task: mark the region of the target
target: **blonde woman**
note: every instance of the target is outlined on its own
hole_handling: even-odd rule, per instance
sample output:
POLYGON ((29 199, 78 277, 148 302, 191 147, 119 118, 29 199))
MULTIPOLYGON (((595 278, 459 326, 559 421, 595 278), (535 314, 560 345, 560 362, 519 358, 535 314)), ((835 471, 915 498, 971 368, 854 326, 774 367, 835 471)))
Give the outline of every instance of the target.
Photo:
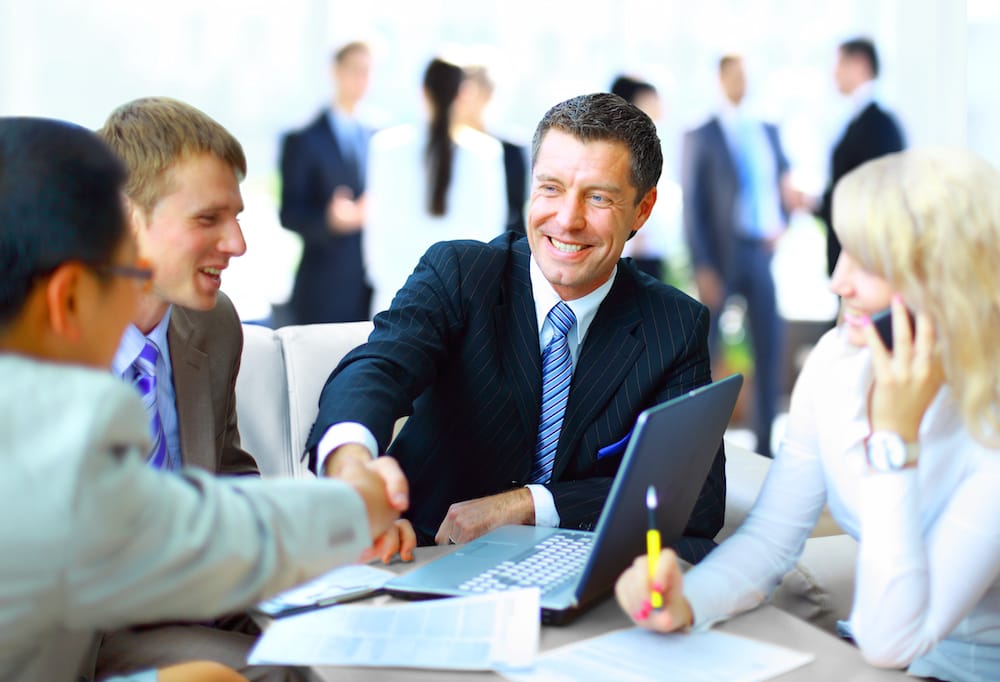
POLYGON ((1000 307, 1000 173, 975 155, 957 149, 911 150, 872 161, 845 176, 834 193, 834 225, 843 247, 831 284, 844 303, 839 325, 822 338, 804 366, 793 394, 787 434, 753 510, 740 530, 682 578, 672 552, 661 554, 657 579, 647 579, 644 557, 622 575, 615 589, 620 604, 641 626, 663 631, 706 625, 761 604, 795 562, 822 509, 827 502, 840 527, 859 541, 854 604, 846 627, 869 662, 880 667, 907 667, 911 674, 964 682, 1000 679, 1000 307), (891 306, 894 349, 888 352, 871 322, 871 316, 891 306), (665 592, 666 608, 653 612, 646 600, 653 587, 665 592), (915 332, 911 332, 906 307, 916 312, 915 332))

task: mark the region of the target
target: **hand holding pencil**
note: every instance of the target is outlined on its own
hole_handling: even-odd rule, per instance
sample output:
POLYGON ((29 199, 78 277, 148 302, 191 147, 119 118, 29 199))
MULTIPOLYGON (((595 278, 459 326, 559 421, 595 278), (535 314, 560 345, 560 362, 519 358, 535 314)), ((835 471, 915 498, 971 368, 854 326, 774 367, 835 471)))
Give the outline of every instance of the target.
POLYGON ((631 567, 622 573, 615 585, 615 594, 620 605, 639 626, 656 631, 669 632, 687 628, 693 624, 693 614, 689 604, 683 593, 683 578, 674 550, 659 548, 660 539, 655 522, 655 512, 657 505, 655 490, 647 490, 647 507, 649 521, 647 531, 647 554, 636 558, 631 567))

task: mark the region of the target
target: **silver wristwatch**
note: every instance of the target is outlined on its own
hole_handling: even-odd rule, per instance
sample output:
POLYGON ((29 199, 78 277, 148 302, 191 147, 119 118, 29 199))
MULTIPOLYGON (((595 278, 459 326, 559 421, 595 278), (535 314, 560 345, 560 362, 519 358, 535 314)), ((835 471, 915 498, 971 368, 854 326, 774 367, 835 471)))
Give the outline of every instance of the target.
POLYGON ((869 468, 874 471, 883 472, 891 472, 898 471, 918 460, 919 454, 919 443, 904 443, 900 435, 891 431, 875 431, 868 437, 866 445, 866 458, 869 468))

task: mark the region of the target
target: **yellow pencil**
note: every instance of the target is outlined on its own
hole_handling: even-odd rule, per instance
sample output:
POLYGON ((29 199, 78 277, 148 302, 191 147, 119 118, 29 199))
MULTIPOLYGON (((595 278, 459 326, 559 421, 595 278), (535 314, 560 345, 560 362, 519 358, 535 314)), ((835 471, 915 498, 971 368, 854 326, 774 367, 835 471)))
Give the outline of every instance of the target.
MULTIPOLYGON (((646 501, 648 520, 648 527, 646 536, 647 542, 647 553, 649 578, 651 583, 655 583, 658 560, 661 550, 661 537, 656 525, 655 513, 658 505, 657 495, 654 487, 650 485, 647 490, 646 501)), ((663 607, 663 595, 655 589, 650 593, 650 604, 655 610, 663 607)))

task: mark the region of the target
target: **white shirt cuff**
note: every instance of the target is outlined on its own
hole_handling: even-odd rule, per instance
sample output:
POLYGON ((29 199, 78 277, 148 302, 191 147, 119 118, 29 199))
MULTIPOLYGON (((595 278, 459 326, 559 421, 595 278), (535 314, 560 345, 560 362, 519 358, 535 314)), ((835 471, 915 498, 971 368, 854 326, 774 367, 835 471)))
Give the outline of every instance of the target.
POLYGON ((560 518, 555 505, 551 491, 542 485, 530 484, 525 486, 532 495, 535 515, 535 525, 541 527, 558 527, 560 522, 560 518))
POLYGON ((367 427, 359 423, 353 422, 342 422, 330 426, 323 435, 317 447, 317 475, 322 477, 326 459, 332 451, 341 446, 350 443, 356 443, 365 447, 371 453, 372 459, 378 456, 378 445, 374 436, 367 427))

